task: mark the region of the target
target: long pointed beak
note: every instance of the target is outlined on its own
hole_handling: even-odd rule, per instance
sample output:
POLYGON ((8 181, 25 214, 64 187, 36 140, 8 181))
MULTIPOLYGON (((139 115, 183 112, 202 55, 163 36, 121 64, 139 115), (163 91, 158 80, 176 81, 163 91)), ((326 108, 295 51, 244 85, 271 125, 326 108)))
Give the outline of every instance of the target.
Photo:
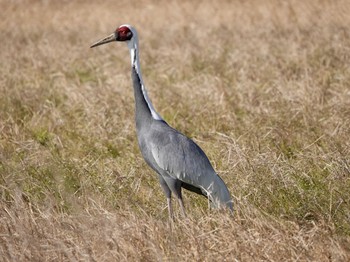
POLYGON ((114 41, 116 41, 116 38, 115 33, 112 33, 112 34, 98 41, 89 47, 91 48, 101 45, 114 41))

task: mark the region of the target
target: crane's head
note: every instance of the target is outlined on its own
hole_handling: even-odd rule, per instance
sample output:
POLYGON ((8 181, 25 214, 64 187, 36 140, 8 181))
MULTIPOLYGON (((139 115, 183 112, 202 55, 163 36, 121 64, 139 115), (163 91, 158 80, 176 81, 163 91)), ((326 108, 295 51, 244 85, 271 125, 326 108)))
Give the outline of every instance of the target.
POLYGON ((128 43, 133 42, 136 40, 137 40, 137 33, 135 29, 131 26, 126 24, 120 26, 110 35, 98 41, 89 47, 91 48, 104 44, 115 41, 123 41, 128 43))

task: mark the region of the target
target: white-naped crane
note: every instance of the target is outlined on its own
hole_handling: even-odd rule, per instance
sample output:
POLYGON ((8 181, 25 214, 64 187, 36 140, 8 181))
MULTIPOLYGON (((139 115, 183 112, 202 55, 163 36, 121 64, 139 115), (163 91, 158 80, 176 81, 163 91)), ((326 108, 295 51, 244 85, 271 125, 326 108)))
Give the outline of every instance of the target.
POLYGON ((136 29, 129 25, 125 24, 120 26, 110 35, 93 44, 91 48, 114 41, 126 42, 130 52, 131 62, 131 75, 133 83, 135 102, 135 114, 137 137, 140 150, 145 160, 150 167, 158 173, 161 186, 167 198, 168 209, 170 218, 173 218, 173 212, 171 200, 171 195, 174 194, 178 200, 183 216, 186 216, 181 191, 182 188, 206 196, 214 207, 219 208, 226 208, 233 212, 233 203, 227 187, 221 178, 217 175, 204 152, 197 144, 187 137, 168 125, 155 110, 148 96, 142 77, 139 59, 138 35, 136 29))

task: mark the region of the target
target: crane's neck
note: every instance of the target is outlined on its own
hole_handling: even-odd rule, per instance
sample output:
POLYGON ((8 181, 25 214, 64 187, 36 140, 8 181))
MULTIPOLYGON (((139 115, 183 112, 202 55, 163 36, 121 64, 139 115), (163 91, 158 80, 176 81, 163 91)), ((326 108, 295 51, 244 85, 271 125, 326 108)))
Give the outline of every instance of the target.
POLYGON ((145 102, 150 112, 153 119, 158 120, 163 120, 161 116, 158 114, 154 108, 150 99, 148 96, 142 77, 140 65, 139 58, 138 39, 136 34, 129 42, 128 43, 127 42, 130 53, 132 70, 135 70, 135 72, 139 81, 139 85, 134 83, 134 88, 137 88, 141 90, 135 90, 135 100, 136 98, 137 91, 141 91, 142 98, 141 101, 136 101, 136 107, 138 107, 138 103, 143 103, 145 102))

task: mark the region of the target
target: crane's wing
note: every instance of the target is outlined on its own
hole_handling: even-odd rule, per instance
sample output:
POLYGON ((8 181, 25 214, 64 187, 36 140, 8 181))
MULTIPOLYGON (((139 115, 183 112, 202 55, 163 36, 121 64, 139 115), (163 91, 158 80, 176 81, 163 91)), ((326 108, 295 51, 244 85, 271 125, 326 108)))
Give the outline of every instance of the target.
POLYGON ((167 129, 167 132, 157 133, 156 143, 151 143, 151 153, 157 164, 162 170, 166 171, 168 175, 195 186, 200 186, 204 177, 212 176, 216 175, 207 157, 200 147, 190 139, 173 129, 167 129))
POLYGON ((159 168, 166 172, 170 176, 193 186, 201 189, 204 194, 209 196, 216 204, 228 206, 232 211, 232 201, 228 190, 224 182, 216 173, 202 149, 193 141, 164 123, 164 125, 158 125, 153 129, 152 136, 149 141, 150 149, 152 156, 159 168))

